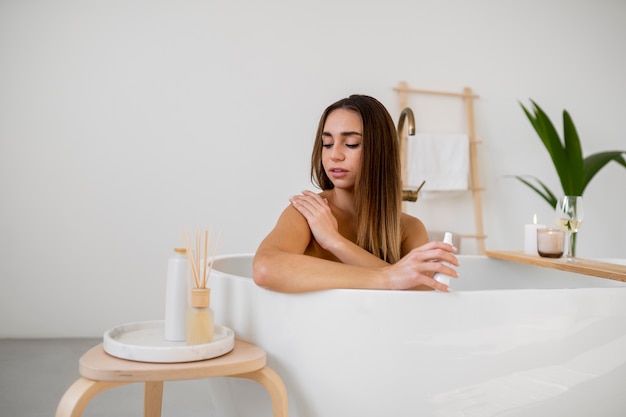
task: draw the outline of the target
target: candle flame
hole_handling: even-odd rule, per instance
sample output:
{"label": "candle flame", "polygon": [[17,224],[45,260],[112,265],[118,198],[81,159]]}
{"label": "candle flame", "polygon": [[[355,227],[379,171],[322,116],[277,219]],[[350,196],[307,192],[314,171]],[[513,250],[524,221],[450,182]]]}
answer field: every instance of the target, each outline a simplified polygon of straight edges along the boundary
{"label": "candle flame", "polygon": [[537,217],[536,212],[533,217],[533,224],[537,225],[535,224],[537,224]]}

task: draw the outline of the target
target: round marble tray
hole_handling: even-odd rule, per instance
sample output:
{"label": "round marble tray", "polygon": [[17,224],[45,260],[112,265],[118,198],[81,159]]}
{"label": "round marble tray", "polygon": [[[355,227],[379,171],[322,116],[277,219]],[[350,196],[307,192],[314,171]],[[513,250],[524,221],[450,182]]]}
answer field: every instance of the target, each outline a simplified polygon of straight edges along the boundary
{"label": "round marble tray", "polygon": [[164,320],[154,321],[135,322],[113,328],[105,332],[103,339],[103,350],[113,356],[124,359],[142,362],[169,363],[188,362],[203,360],[221,356],[231,351],[234,346],[234,332],[229,327],[214,325],[213,341],[207,344],[189,345],[184,342],[173,342],[164,340]]}

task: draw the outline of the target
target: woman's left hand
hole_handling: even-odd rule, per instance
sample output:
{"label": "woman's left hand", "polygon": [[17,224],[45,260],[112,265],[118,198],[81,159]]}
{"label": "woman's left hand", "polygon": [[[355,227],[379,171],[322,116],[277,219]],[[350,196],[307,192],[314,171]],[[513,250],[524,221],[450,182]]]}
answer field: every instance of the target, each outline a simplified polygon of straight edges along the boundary
{"label": "woman's left hand", "polygon": [[421,286],[426,286],[438,290],[448,292],[448,286],[435,280],[432,276],[436,273],[440,273],[454,278],[458,278],[458,274],[454,268],[459,266],[458,260],[454,254],[457,250],[452,245],[441,242],[433,241],[412,250],[399,261],[385,269],[389,273],[388,280],[390,289],[404,289],[415,288]]}

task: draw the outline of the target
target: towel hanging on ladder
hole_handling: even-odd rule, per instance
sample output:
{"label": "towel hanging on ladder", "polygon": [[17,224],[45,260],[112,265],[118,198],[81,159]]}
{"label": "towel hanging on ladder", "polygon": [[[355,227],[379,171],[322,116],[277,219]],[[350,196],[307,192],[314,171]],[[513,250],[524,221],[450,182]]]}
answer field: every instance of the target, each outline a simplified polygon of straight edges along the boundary
{"label": "towel hanging on ladder", "polygon": [[407,157],[408,161],[407,168],[407,174],[408,186],[414,186],[425,180],[426,184],[421,191],[454,191],[467,190],[469,186],[469,138],[467,134],[429,133],[417,133],[413,136],[409,136],[408,141]]}

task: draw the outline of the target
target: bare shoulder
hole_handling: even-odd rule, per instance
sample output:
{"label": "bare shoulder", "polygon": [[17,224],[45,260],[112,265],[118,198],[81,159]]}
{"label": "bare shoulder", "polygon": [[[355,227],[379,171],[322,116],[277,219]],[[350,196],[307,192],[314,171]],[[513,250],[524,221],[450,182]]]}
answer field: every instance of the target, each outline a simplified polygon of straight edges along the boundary
{"label": "bare shoulder", "polygon": [[417,247],[421,246],[429,242],[428,232],[423,222],[418,218],[403,212],[401,216],[402,244],[402,255]]}
{"label": "bare shoulder", "polygon": [[271,232],[266,237],[262,242],[257,252],[270,249],[271,250],[276,249],[288,252],[298,252],[303,253],[311,239],[311,231],[305,218],[290,204],[284,209]]}
{"label": "bare shoulder", "polygon": [[420,231],[426,232],[425,226],[422,221],[418,218],[407,213],[403,212],[401,215],[401,227],[404,233],[405,231],[409,232],[413,232]]}

